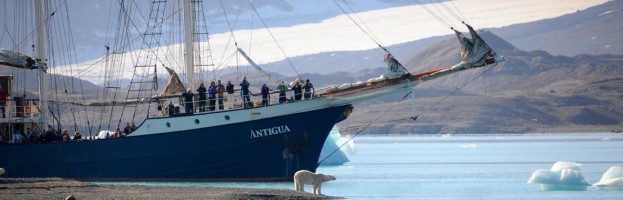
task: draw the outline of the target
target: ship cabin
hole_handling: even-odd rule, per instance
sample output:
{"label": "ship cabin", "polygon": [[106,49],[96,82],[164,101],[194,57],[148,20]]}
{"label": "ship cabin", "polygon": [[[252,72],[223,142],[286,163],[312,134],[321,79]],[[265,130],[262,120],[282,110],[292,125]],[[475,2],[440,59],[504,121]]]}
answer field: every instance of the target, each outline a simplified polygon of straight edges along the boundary
{"label": "ship cabin", "polygon": [[[38,124],[40,112],[39,108],[37,106],[39,99],[35,98],[28,94],[20,93],[19,90],[13,90],[12,85],[13,76],[9,75],[0,75],[0,107],[2,114],[0,121],[0,144],[7,144],[14,143],[14,134],[17,133],[24,135],[26,135],[29,130],[30,134],[36,135],[42,133],[41,129]],[[31,142],[23,140],[23,143]]]}

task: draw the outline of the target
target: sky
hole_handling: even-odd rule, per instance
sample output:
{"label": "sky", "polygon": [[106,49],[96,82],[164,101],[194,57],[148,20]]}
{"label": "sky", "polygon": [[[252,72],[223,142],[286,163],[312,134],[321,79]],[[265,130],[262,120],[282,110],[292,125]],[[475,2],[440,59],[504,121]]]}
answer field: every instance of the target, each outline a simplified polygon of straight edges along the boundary
{"label": "sky", "polygon": [[[495,1],[491,0],[460,0],[423,5],[419,5],[415,1],[393,0],[364,0],[352,1],[348,4],[340,3],[343,9],[357,13],[345,16],[332,0],[319,0],[313,1],[301,0],[279,1],[256,0],[258,13],[270,29],[264,28],[249,6],[245,6],[247,1],[231,0],[225,7],[229,18],[224,18],[223,11],[217,1],[208,1],[212,6],[206,10],[211,34],[210,46],[214,63],[229,66],[236,64],[230,59],[235,50],[233,38],[238,42],[238,46],[247,52],[254,61],[260,65],[285,59],[287,57],[294,57],[324,52],[365,50],[377,48],[377,42],[385,47],[435,36],[452,34],[449,25],[463,31],[467,30],[460,24],[463,19],[477,29],[495,28],[556,17],[605,3],[608,0],[568,0],[564,1],[518,0]],[[77,70],[62,73],[66,75],[75,76],[98,83],[99,75],[94,70],[104,68],[101,59],[103,55],[103,37],[110,35],[104,28],[95,28],[93,24],[107,23],[110,6],[102,6],[108,1],[80,1],[79,9],[72,9],[85,16],[85,20],[75,20],[77,25],[73,26],[75,37],[94,42],[77,42],[76,50],[82,52],[97,53],[87,59],[78,59]],[[136,56],[139,52],[126,52],[127,59],[117,65],[124,66],[123,78],[131,78],[132,67],[135,62],[129,55]],[[158,53],[163,55],[172,52],[180,52],[179,45],[171,45]],[[228,24],[233,24],[237,18],[238,23],[231,33]],[[97,18],[86,20],[94,15],[89,13],[96,13]],[[177,61],[175,65],[182,66],[181,61]],[[81,16],[72,15],[73,19]],[[361,28],[368,30],[366,34]],[[350,19],[357,20],[357,24]]]}

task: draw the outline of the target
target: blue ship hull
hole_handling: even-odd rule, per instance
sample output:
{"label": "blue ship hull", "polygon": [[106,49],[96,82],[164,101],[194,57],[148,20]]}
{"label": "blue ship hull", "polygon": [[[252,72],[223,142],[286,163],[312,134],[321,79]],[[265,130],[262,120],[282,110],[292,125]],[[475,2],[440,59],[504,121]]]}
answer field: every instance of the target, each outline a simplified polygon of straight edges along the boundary
{"label": "blue ship hull", "polygon": [[[304,112],[238,123],[184,131],[153,134],[119,138],[35,144],[10,144],[0,145],[0,167],[7,169],[4,177],[59,177],[83,180],[138,181],[260,181],[291,180],[294,173],[302,169],[315,171],[318,165],[319,156],[325,141],[333,126],[347,117],[352,105],[343,105]],[[270,130],[258,130],[258,127],[274,128]]]}

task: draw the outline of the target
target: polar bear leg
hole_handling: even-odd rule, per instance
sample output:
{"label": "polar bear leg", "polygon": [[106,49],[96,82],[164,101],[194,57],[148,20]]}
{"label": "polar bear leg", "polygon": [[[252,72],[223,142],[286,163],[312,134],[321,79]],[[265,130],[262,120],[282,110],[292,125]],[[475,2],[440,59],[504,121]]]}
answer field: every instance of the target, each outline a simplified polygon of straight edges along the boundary
{"label": "polar bear leg", "polygon": [[298,191],[303,191],[304,193],[304,184],[300,181],[302,180],[295,180],[295,190]]}
{"label": "polar bear leg", "polygon": [[316,194],[321,195],[321,183],[317,183],[319,184],[314,184],[313,187],[313,193]]}

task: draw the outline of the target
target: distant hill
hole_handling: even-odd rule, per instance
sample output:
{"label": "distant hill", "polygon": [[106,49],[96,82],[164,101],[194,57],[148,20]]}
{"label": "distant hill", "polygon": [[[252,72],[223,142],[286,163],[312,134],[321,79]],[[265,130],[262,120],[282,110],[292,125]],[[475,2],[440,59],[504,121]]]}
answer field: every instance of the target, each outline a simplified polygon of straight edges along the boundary
{"label": "distant hill", "polygon": [[623,27],[623,1],[613,1],[560,17],[522,24],[518,24],[496,29],[491,29],[491,31],[514,44],[521,49],[530,51],[535,50],[543,50],[555,55],[559,55],[572,56],[582,54],[608,54],[623,55],[623,37],[620,37]]}
{"label": "distant hill", "polygon": [[[548,132],[570,132],[619,131],[623,130],[623,81],[623,56],[607,55],[580,55],[571,57],[555,56],[543,51],[522,51],[490,32],[485,31],[480,34],[500,55],[504,55],[507,61],[496,66],[481,76],[485,69],[475,69],[452,75],[416,86],[415,93],[428,92],[438,89],[446,95],[438,96],[419,96],[413,101],[409,99],[396,103],[402,95],[398,95],[388,102],[377,102],[356,107],[351,117],[342,123],[343,131],[350,133],[356,132],[390,107],[392,112],[372,125],[364,133],[373,134],[435,134],[458,133],[503,133]],[[457,64],[459,55],[455,37],[448,37],[446,40],[430,46],[416,55],[406,63],[407,68],[414,72],[442,66]],[[420,115],[417,121],[413,121],[410,117]],[[454,93],[459,88],[460,92]]]}

